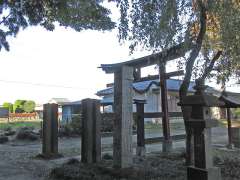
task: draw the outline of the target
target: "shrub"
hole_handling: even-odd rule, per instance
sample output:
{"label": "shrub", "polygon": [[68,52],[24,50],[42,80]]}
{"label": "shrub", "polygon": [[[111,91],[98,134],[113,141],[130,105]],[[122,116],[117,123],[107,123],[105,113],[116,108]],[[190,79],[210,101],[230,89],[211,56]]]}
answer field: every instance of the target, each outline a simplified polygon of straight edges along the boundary
{"label": "shrub", "polygon": [[71,123],[63,125],[60,130],[59,132],[59,136],[74,136],[78,135],[77,136],[81,135],[82,130],[81,117],[80,115],[76,115],[72,117],[72,119]]}
{"label": "shrub", "polygon": [[29,113],[34,112],[35,108],[36,105],[34,101],[26,101],[23,106],[23,108],[24,112],[25,112]]}
{"label": "shrub", "polygon": [[72,128],[74,133],[80,135],[82,130],[82,126],[81,115],[74,115],[72,118],[72,122],[70,124]]}

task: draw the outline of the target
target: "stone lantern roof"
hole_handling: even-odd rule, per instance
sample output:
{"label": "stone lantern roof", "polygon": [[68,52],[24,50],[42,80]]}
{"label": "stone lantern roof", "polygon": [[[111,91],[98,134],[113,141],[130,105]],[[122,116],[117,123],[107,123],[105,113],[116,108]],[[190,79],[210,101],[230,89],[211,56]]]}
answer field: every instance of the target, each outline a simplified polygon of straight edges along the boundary
{"label": "stone lantern roof", "polygon": [[196,91],[194,95],[189,95],[185,97],[184,96],[182,100],[179,104],[179,105],[184,106],[198,106],[215,107],[224,106],[225,104],[225,102],[221,100],[217,97],[212,95],[205,92],[205,90],[207,87],[207,86],[199,84],[197,84],[194,88]]}

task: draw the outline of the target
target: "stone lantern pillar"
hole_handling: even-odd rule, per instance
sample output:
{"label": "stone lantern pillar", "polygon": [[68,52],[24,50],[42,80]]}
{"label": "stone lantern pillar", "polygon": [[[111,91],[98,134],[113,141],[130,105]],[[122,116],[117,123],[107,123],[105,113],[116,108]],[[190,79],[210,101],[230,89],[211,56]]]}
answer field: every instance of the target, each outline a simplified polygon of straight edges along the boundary
{"label": "stone lantern pillar", "polygon": [[194,165],[187,167],[187,180],[220,180],[221,176],[220,169],[213,166],[212,152],[211,141],[211,128],[217,126],[217,121],[211,118],[211,111],[209,107],[218,106],[222,103],[216,97],[205,93],[206,86],[198,83],[195,87],[196,91],[194,95],[190,95],[185,97],[180,104],[182,106],[192,106],[191,118],[186,122],[186,126],[192,129],[193,133],[194,148]]}

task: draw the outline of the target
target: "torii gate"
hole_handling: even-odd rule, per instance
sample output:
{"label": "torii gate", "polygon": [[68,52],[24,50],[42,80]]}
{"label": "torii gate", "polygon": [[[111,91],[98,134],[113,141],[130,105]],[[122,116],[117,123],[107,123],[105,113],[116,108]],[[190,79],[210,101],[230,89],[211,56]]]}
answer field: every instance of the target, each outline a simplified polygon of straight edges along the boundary
{"label": "torii gate", "polygon": [[157,64],[159,67],[159,73],[161,93],[162,110],[163,114],[162,120],[164,141],[163,144],[163,149],[168,151],[172,148],[172,143],[170,134],[169,119],[168,114],[167,91],[166,79],[167,79],[173,76],[178,76],[183,74],[183,71],[179,71],[168,73],[166,73],[166,62],[182,57],[189,50],[180,45],[173,48],[168,49],[159,53],[133,60],[115,64],[102,64],[101,67],[104,72],[114,74],[114,104],[113,108],[115,116],[114,120],[113,145],[113,161],[115,167],[120,168],[124,168],[132,166],[132,133],[133,115],[132,117],[133,110],[132,106],[133,100],[133,95],[132,84],[134,80],[133,75],[134,73],[138,79],[141,75],[141,68]]}

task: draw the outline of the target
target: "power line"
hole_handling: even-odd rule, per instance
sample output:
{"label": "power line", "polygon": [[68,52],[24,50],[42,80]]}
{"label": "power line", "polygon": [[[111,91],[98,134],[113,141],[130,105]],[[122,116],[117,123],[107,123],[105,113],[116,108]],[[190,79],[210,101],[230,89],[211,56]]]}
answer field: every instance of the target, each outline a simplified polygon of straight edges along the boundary
{"label": "power line", "polygon": [[76,87],[72,86],[68,86],[53,84],[38,83],[34,83],[22,81],[18,81],[6,80],[0,79],[0,82],[7,83],[17,84],[28,85],[34,86],[47,87],[51,88],[52,87],[58,88],[71,89],[85,90],[89,90],[92,88],[85,88],[74,86]]}

